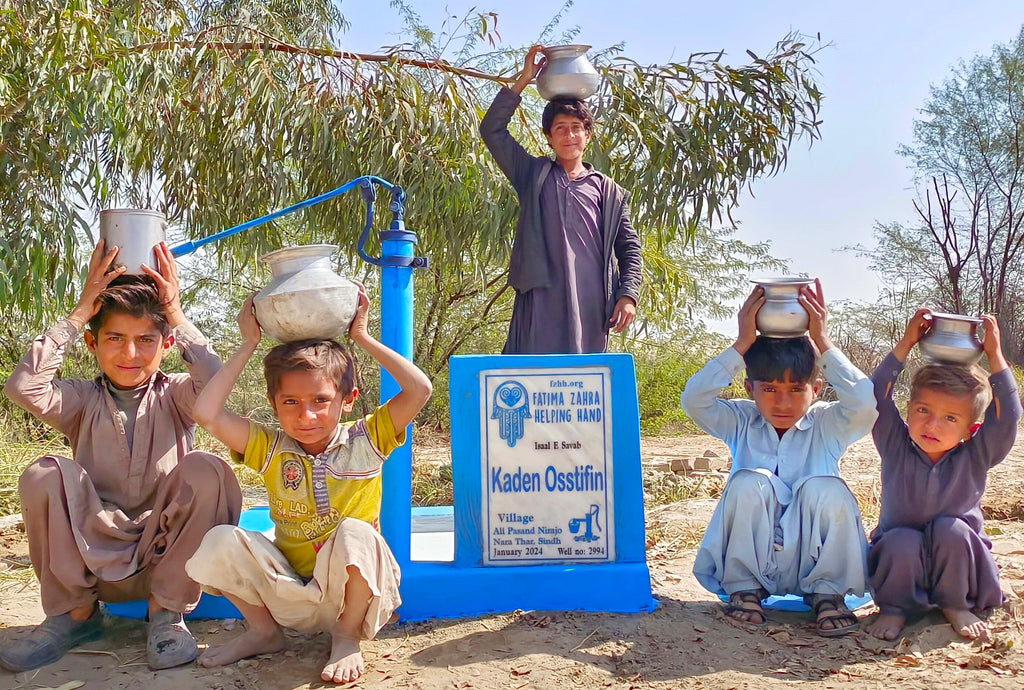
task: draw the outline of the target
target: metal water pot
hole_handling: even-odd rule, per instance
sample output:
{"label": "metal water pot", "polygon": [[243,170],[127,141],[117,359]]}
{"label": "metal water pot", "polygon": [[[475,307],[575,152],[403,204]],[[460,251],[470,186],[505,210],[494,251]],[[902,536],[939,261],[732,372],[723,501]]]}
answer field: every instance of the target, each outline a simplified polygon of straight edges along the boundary
{"label": "metal water pot", "polygon": [[777,277],[775,278],[761,278],[751,281],[764,289],[766,301],[758,311],[755,318],[756,326],[761,335],[782,338],[800,337],[806,333],[809,323],[808,314],[797,298],[801,287],[813,284],[815,279],[795,277]]}
{"label": "metal water pot", "polygon": [[287,342],[308,339],[326,339],[345,334],[357,311],[359,290],[357,285],[334,272],[330,259],[339,246],[328,244],[316,244],[284,248],[266,254],[260,259],[270,266],[274,278],[254,298],[257,319],[264,331],[278,341]]}
{"label": "metal water pot", "polygon": [[931,313],[931,327],[917,344],[924,358],[934,363],[970,366],[979,360],[983,352],[982,342],[978,335],[978,327],[983,323],[981,319],[969,316],[941,313]]}
{"label": "metal water pot", "polygon": [[100,212],[100,237],[105,241],[107,250],[116,245],[119,250],[112,267],[125,266],[125,274],[143,275],[142,265],[146,265],[158,271],[154,247],[166,239],[167,222],[162,213],[146,209],[107,209]]}
{"label": "metal water pot", "polygon": [[565,45],[547,47],[541,50],[546,59],[544,66],[536,79],[536,86],[539,94],[548,101],[558,97],[585,99],[594,94],[600,84],[600,76],[586,57],[586,52],[592,46],[583,44],[569,44]]}

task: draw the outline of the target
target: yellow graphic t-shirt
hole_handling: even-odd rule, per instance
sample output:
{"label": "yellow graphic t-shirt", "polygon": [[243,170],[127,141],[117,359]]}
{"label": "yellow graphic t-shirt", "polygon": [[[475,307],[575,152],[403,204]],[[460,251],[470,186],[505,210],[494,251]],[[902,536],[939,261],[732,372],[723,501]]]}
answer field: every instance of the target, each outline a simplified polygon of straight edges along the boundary
{"label": "yellow graphic t-shirt", "polygon": [[382,496],[381,469],[389,453],[405,442],[405,428],[397,435],[385,403],[362,420],[340,424],[324,452],[316,456],[309,456],[297,442],[283,432],[270,429],[250,420],[250,430],[243,463],[262,475],[269,496],[270,514],[275,524],[275,543],[300,577],[311,577],[318,550],[330,536],[342,517],[351,517],[365,521],[378,530]]}

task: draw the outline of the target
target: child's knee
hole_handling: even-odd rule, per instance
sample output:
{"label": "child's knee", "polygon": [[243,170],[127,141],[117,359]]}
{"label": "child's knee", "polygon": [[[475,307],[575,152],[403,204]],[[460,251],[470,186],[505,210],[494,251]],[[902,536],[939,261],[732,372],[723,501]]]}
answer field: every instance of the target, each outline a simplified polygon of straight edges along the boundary
{"label": "child's knee", "polygon": [[344,517],[338,523],[336,530],[344,532],[349,535],[355,536],[361,538],[373,538],[377,535],[377,531],[368,522],[356,518]]}
{"label": "child's knee", "polygon": [[911,528],[900,527],[887,530],[875,541],[870,550],[869,558],[876,560],[881,558],[882,554],[896,558],[907,558],[914,557],[921,553],[924,536],[922,531]]}
{"label": "child's knee", "polygon": [[814,477],[809,479],[801,486],[800,491],[804,496],[812,498],[821,506],[832,511],[848,511],[855,508],[859,515],[859,509],[856,499],[844,481],[835,477]]}
{"label": "child's knee", "polygon": [[774,496],[774,490],[769,479],[761,473],[748,470],[737,470],[729,479],[723,496],[724,500],[737,501],[744,503],[761,500],[767,493]]}
{"label": "child's knee", "polygon": [[230,474],[230,469],[225,462],[215,455],[200,451],[189,451],[179,461],[175,471],[181,472],[189,483],[203,487],[219,487],[226,468]]}
{"label": "child's knee", "polygon": [[27,467],[19,477],[19,494],[23,503],[31,502],[40,498],[51,495],[55,490],[63,491],[63,480],[57,461],[50,457],[41,457]]}
{"label": "child's knee", "polygon": [[970,526],[964,521],[954,517],[943,516],[935,519],[931,526],[931,537],[933,549],[953,546],[969,542],[971,533]]}
{"label": "child's knee", "polygon": [[239,532],[243,530],[237,526],[226,524],[212,526],[204,536],[197,553],[201,551],[212,553],[223,553],[233,551],[240,542],[239,537]]}

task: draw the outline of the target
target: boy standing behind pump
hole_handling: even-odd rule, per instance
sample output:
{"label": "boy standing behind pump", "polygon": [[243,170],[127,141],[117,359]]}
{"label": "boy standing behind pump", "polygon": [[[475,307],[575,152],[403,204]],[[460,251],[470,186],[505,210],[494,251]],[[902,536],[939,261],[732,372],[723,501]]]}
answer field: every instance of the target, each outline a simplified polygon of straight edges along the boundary
{"label": "boy standing behind pump", "polygon": [[[755,316],[765,302],[764,289],[756,286],[739,311],[739,333],[735,343],[688,380],[682,396],[682,408],[704,431],[725,441],[733,456],[732,472],[706,532],[694,565],[694,575],[708,591],[728,595],[727,616],[759,626],[767,622],[761,601],[772,594],[801,594],[814,611],[819,635],[830,637],[849,633],[858,627],[857,617],[844,605],[846,593],[863,594],[866,589],[866,540],[856,499],[840,477],[838,461],[848,445],[869,432],[877,416],[871,383],[832,343],[827,334],[827,313],[819,281],[815,290],[802,286],[798,300],[809,315],[809,338],[772,338],[756,335]],[[725,400],[717,397],[746,364],[745,388],[753,400]],[[840,399],[834,403],[814,402],[822,383],[817,373],[818,364]]]}
{"label": "boy standing behind pump", "polygon": [[542,128],[556,159],[530,155],[512,136],[507,127],[521,100],[521,94],[538,72],[537,54],[543,47],[534,45],[528,50],[523,70],[512,88],[502,87],[481,122],[480,131],[485,144],[517,193],[521,207],[511,254],[508,282],[517,292],[504,353],[601,353],[607,349],[609,329],[622,333],[634,321],[642,276],[642,256],[640,239],[630,223],[626,192],[613,180],[582,161],[590,139],[594,120],[585,102],[577,99],[554,99],[543,109]]}

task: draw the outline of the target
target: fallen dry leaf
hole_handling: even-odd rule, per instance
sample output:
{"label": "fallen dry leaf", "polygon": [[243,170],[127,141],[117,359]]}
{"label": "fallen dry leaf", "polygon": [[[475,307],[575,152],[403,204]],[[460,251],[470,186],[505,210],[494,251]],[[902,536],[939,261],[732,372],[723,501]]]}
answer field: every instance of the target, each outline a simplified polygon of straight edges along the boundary
{"label": "fallen dry leaf", "polygon": [[899,666],[905,666],[916,667],[921,665],[923,658],[919,652],[915,654],[903,654],[898,656],[894,659],[894,663]]}

